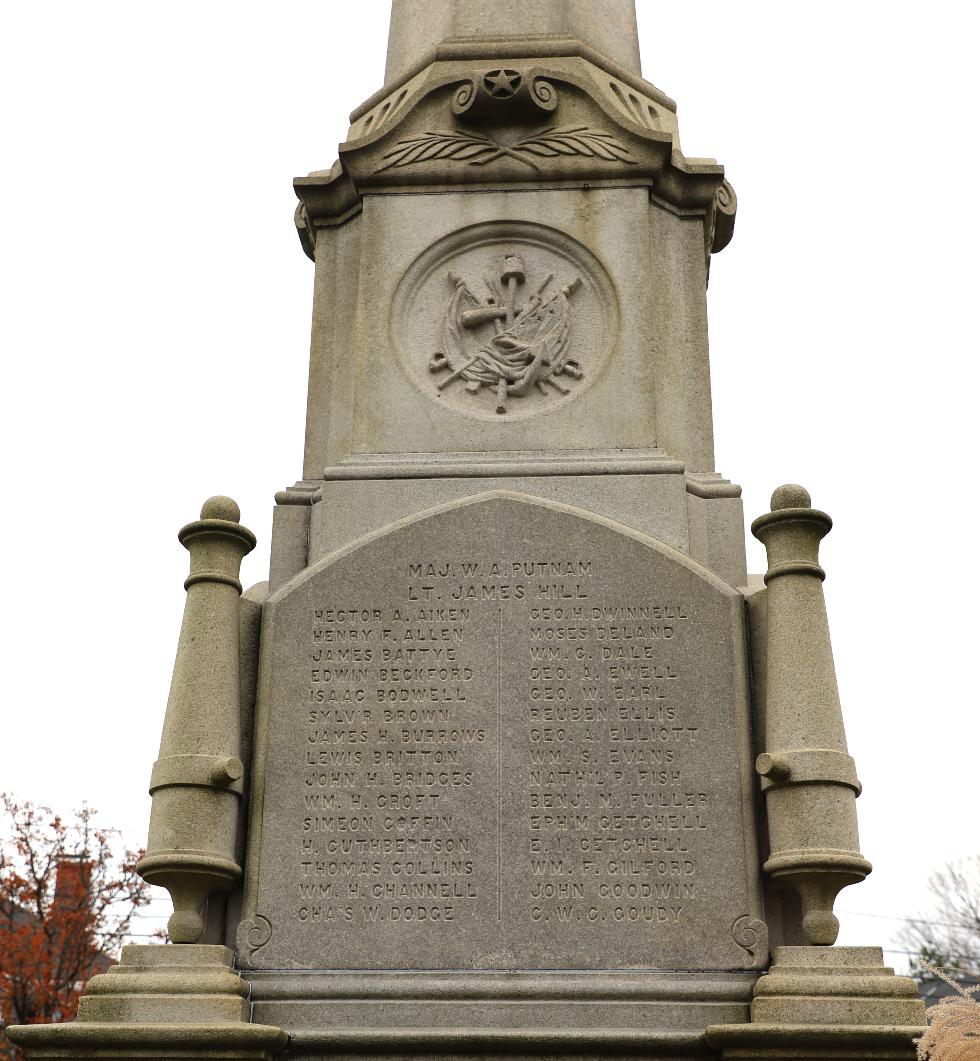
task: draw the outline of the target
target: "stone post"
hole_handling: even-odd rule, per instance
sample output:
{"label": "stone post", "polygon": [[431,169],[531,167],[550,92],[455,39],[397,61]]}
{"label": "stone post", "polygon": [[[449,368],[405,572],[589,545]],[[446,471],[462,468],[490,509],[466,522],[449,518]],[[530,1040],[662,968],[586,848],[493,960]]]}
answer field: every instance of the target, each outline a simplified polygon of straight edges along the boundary
{"label": "stone post", "polygon": [[861,880],[871,871],[871,864],[860,855],[855,801],[861,790],[852,758],[848,756],[822,585],[825,573],[818,563],[819,544],[833,526],[829,516],[812,508],[809,494],[802,487],[789,485],[778,488],[772,497],[772,511],[753,522],[751,531],[767,548],[769,564],[765,578],[768,592],[765,752],[756,760],[766,798],[771,854],[764,867],[769,876],[788,882],[800,895],[804,908],[803,930],[810,944],[825,946],[835,943],[840,927],[832,909],[839,890]]}
{"label": "stone post", "polygon": [[241,875],[235,852],[244,769],[240,756],[239,612],[242,588],[239,578],[241,560],[255,547],[255,536],[239,523],[240,509],[229,497],[213,497],[203,504],[201,518],[180,530],[179,539],[191,554],[190,574],[185,583],[187,597],[158,759],[152,771],[150,789],[153,801],[147,853],[137,868],[147,882],[169,889],[175,910],[168,925],[172,943],[199,943],[205,931],[209,894],[231,890]]}
{"label": "stone post", "polygon": [[867,876],[872,867],[859,853],[855,800],[862,790],[847,751],[822,586],[825,574],[819,563],[819,544],[833,526],[829,516],[812,508],[809,494],[801,486],[787,485],[774,491],[770,512],[753,522],[752,532],[768,549],[764,751],[756,761],[766,799],[771,854],[764,867],[771,877],[784,880],[800,894],[804,908],[803,928],[810,945],[776,947],[773,964],[754,987],[750,1023],[708,1026],[705,1037],[723,1061],[798,1061],[802,1058],[834,1058],[843,1061],[914,1061],[916,1037],[924,1030],[925,1010],[914,982],[885,966],[880,947],[834,947],[839,925],[832,909],[839,890]]}
{"label": "stone post", "polygon": [[284,1051],[289,1037],[280,1027],[252,1022],[248,984],[235,973],[232,949],[218,945],[202,945],[210,892],[228,890],[242,874],[234,856],[244,769],[240,756],[240,563],[255,544],[254,535],[239,523],[240,510],[232,499],[217,496],[204,503],[199,520],[181,529],[179,539],[192,555],[184,614],[158,760],[152,771],[151,791],[153,799],[148,852],[138,867],[145,880],[168,888],[175,904],[169,930],[173,945],[131,945],[124,947],[120,963],[88,982],[75,1022],[7,1028],[8,1036],[35,1061],[133,1061],[136,1057],[158,1061],[269,1061]]}

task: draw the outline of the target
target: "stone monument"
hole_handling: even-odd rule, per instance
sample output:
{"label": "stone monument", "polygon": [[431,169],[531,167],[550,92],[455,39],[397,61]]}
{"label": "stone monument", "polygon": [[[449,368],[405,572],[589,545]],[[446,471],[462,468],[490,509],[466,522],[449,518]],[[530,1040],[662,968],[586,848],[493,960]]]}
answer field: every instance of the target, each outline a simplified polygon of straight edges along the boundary
{"label": "stone monument", "polygon": [[494,1057],[910,1058],[924,1015],[913,984],[884,967],[879,948],[836,948],[835,895],[872,869],[859,851],[855,802],[862,789],[844,739],[817,550],[832,524],[800,486],[782,486],[752,529],[769,551],[766,577],[747,577],[741,491],[714,469],[706,317],[708,265],[732,237],[737,200],[718,163],[682,154],[674,102],[641,77],[633,0],[394,0],[385,87],[356,110],[337,164],[295,182],[299,239],[316,266],[304,477],[277,495],[269,581],[242,593],[238,565],[256,543],[230,498],[212,498],[179,536],[191,557],[185,614],[159,756],[151,772],[152,820],[142,875],[172,894],[171,946],[127,946],[121,964],[92,981],[74,1024],[11,1030],[34,1058]]}

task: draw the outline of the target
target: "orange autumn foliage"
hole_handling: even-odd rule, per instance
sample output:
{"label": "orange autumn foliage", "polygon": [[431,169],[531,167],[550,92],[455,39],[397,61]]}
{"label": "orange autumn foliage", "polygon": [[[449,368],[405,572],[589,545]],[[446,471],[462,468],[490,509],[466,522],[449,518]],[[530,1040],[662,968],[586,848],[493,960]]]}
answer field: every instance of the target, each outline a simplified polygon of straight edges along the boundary
{"label": "orange autumn foliage", "polygon": [[[86,807],[69,823],[45,807],[16,802],[6,795],[0,795],[0,1028],[15,1024],[48,1023],[73,1019],[87,979],[112,965],[137,910],[149,902],[149,888],[136,874],[135,866],[142,852],[123,851],[117,858],[118,833],[94,826],[94,812]],[[0,1033],[0,1057],[20,1061],[25,1056]]]}

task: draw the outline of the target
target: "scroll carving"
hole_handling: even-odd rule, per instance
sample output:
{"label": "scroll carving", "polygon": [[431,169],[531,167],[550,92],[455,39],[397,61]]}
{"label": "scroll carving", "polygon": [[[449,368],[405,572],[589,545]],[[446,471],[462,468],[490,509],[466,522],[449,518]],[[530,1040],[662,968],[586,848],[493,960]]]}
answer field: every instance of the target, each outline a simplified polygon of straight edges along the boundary
{"label": "scroll carving", "polygon": [[511,69],[494,69],[462,84],[457,90],[452,101],[453,114],[469,122],[480,122],[496,119],[510,122],[540,118],[542,112],[551,113],[559,106],[559,95],[553,84],[541,77]]}
{"label": "scroll carving", "polygon": [[765,922],[750,915],[743,915],[735,920],[732,927],[732,938],[736,945],[743,950],[748,957],[748,961],[744,968],[753,970],[766,968],[769,957],[769,938],[768,927]]}
{"label": "scroll carving", "polygon": [[711,253],[717,253],[726,247],[733,237],[737,205],[737,199],[732,186],[726,179],[717,190],[713,209],[711,213],[711,223],[709,249]]}
{"label": "scroll carving", "polygon": [[271,941],[273,933],[273,927],[269,919],[257,913],[252,919],[242,922],[238,930],[237,941],[241,960],[243,964],[249,964],[253,961],[256,954]]}

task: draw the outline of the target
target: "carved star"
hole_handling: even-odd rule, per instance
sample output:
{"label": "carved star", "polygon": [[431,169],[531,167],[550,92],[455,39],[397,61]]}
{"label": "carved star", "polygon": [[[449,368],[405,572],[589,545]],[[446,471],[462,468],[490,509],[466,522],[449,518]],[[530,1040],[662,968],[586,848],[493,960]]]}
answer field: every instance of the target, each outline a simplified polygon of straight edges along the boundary
{"label": "carved star", "polygon": [[520,73],[502,69],[488,73],[483,80],[489,95],[497,97],[505,97],[514,95],[519,88],[522,80]]}

